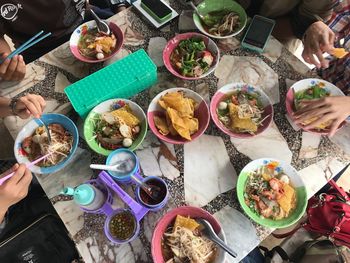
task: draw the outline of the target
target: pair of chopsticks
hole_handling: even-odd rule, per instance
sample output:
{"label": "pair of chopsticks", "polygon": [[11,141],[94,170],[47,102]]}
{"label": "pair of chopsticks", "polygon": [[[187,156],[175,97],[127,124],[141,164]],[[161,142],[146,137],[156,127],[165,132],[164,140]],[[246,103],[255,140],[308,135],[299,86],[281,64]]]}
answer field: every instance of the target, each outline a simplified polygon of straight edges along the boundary
{"label": "pair of chopsticks", "polygon": [[51,35],[51,32],[50,32],[42,36],[42,34],[44,34],[44,32],[42,29],[40,32],[35,35],[19,47],[8,55],[4,60],[0,60],[0,64],[1,64],[7,59],[11,59],[15,56],[18,55],[34,45]]}
{"label": "pair of chopsticks", "polygon": [[[30,163],[26,164],[26,167],[29,168],[30,168],[35,165],[41,161],[45,159],[50,155],[53,153],[49,153],[45,155]],[[1,178],[0,179],[0,186],[6,181],[12,177],[15,173],[16,172],[13,172],[8,175]]]}

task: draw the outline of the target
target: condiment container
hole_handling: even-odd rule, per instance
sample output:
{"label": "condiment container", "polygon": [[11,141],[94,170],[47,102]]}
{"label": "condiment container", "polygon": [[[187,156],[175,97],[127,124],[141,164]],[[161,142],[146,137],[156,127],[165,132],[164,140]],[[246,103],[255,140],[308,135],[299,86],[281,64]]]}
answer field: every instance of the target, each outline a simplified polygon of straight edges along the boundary
{"label": "condiment container", "polygon": [[137,186],[135,195],[138,202],[145,207],[149,208],[152,211],[157,211],[164,207],[166,204],[168,200],[168,192],[169,194],[168,188],[166,182],[162,179],[156,176],[149,176],[145,178],[144,178],[139,175],[137,175],[139,179],[143,181],[145,183],[151,186],[159,187],[160,190],[159,195],[159,199],[157,200],[152,199],[151,197],[147,195],[143,189],[139,186]]}
{"label": "condiment container", "polygon": [[[98,179],[102,181],[105,185],[116,193],[129,207],[129,209],[118,209],[114,210],[110,205],[106,203],[102,208],[103,212],[108,216],[105,222],[104,229],[106,235],[109,240],[117,244],[122,244],[130,242],[138,236],[140,228],[140,220],[148,213],[149,209],[143,206],[138,203],[127,194],[113,179],[110,175],[103,171],[99,174]],[[130,231],[130,233],[123,238],[119,238],[110,231],[111,222],[115,219],[117,215],[122,213],[126,214],[128,217],[127,221],[130,223],[124,226],[128,228],[132,223],[134,231]]]}
{"label": "condiment container", "polygon": [[113,242],[118,244],[122,244],[127,242],[131,242],[133,240],[138,236],[140,229],[140,224],[135,215],[133,211],[129,209],[118,209],[113,211],[113,213],[108,216],[105,222],[104,231],[109,240]]}
{"label": "condiment container", "polygon": [[106,200],[106,195],[100,190],[91,184],[87,183],[80,185],[74,189],[70,187],[65,187],[62,192],[63,194],[73,196],[75,201],[79,206],[85,210],[92,211],[94,211],[100,209],[104,204]]}
{"label": "condiment container", "polygon": [[131,151],[127,149],[121,148],[111,152],[106,161],[107,166],[108,165],[114,165],[120,162],[126,161],[126,165],[120,167],[123,167],[121,172],[106,171],[112,176],[114,180],[120,183],[126,184],[131,183],[131,175],[132,175],[138,172],[139,168],[139,161],[136,155]]}

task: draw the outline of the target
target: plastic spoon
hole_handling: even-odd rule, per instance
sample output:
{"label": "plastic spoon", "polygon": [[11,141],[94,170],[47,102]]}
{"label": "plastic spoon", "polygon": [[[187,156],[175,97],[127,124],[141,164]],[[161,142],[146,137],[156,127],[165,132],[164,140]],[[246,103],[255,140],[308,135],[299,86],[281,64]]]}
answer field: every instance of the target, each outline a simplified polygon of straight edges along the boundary
{"label": "plastic spoon", "polygon": [[148,183],[143,182],[138,178],[134,175],[131,175],[131,177],[140,187],[146,194],[154,200],[157,201],[159,200],[160,192],[161,189],[157,186],[151,185],[146,184]]}
{"label": "plastic spoon", "polygon": [[[41,161],[45,159],[50,155],[53,153],[48,153],[50,154],[47,154],[30,163],[26,164],[26,167],[29,168],[30,168],[35,165]],[[1,178],[0,179],[0,185],[1,185],[7,180],[12,177],[15,173],[16,172],[13,172],[8,175]]]}
{"label": "plastic spoon", "polygon": [[107,35],[110,35],[111,32],[109,27],[106,21],[103,20],[97,16],[95,12],[91,9],[90,10],[90,11],[93,17],[96,22],[97,28],[99,33],[100,32],[101,32]]}
{"label": "plastic spoon", "polygon": [[124,172],[123,168],[125,168],[128,161],[129,160],[124,160],[122,161],[118,161],[116,164],[112,165],[107,165],[95,164],[91,164],[90,167],[92,169],[102,170],[106,170],[116,172]]}
{"label": "plastic spoon", "polygon": [[233,257],[235,258],[237,257],[237,253],[227,246],[226,243],[219,238],[213,229],[211,225],[207,220],[200,218],[196,218],[196,221],[202,225],[203,227],[202,232],[205,236],[218,245]]}

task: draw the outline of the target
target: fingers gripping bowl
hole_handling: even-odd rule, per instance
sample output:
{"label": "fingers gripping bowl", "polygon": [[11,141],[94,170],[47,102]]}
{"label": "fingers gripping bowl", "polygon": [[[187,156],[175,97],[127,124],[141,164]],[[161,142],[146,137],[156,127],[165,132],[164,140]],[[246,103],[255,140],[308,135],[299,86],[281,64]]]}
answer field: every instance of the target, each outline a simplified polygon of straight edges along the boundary
{"label": "fingers gripping bowl", "polygon": [[[286,100],[286,106],[287,112],[289,116],[292,120],[295,120],[294,113],[307,107],[303,104],[308,101],[317,100],[323,99],[330,96],[345,96],[343,92],[333,84],[321,79],[305,79],[297,82],[292,85],[289,89],[287,93]],[[305,128],[305,126],[317,120],[319,117],[313,118],[311,117],[310,119],[306,120],[302,123],[296,123],[300,128],[306,131],[319,134],[326,135],[328,134],[330,130],[331,122],[325,122],[320,124],[316,127],[310,128]],[[344,122],[337,128],[339,129],[344,126],[345,122]]]}

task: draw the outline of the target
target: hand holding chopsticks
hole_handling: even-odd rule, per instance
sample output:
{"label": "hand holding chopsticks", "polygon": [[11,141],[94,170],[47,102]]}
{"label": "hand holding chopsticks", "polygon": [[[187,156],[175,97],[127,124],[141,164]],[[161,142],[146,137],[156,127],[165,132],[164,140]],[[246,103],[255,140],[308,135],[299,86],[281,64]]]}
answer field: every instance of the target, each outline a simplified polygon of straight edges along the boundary
{"label": "hand holding chopsticks", "polygon": [[17,81],[23,79],[25,74],[25,64],[23,58],[20,54],[29,48],[51,35],[51,33],[43,34],[45,32],[41,31],[35,35],[15,50],[9,54],[5,53],[0,58],[0,77],[4,80],[10,80]]}
{"label": "hand holding chopsticks", "polygon": [[[30,163],[28,163],[26,164],[26,168],[28,168],[28,169],[45,159],[50,155],[53,153],[49,153],[45,155]],[[16,171],[13,172],[1,178],[0,179],[0,186],[6,181],[16,174],[17,169]]]}

